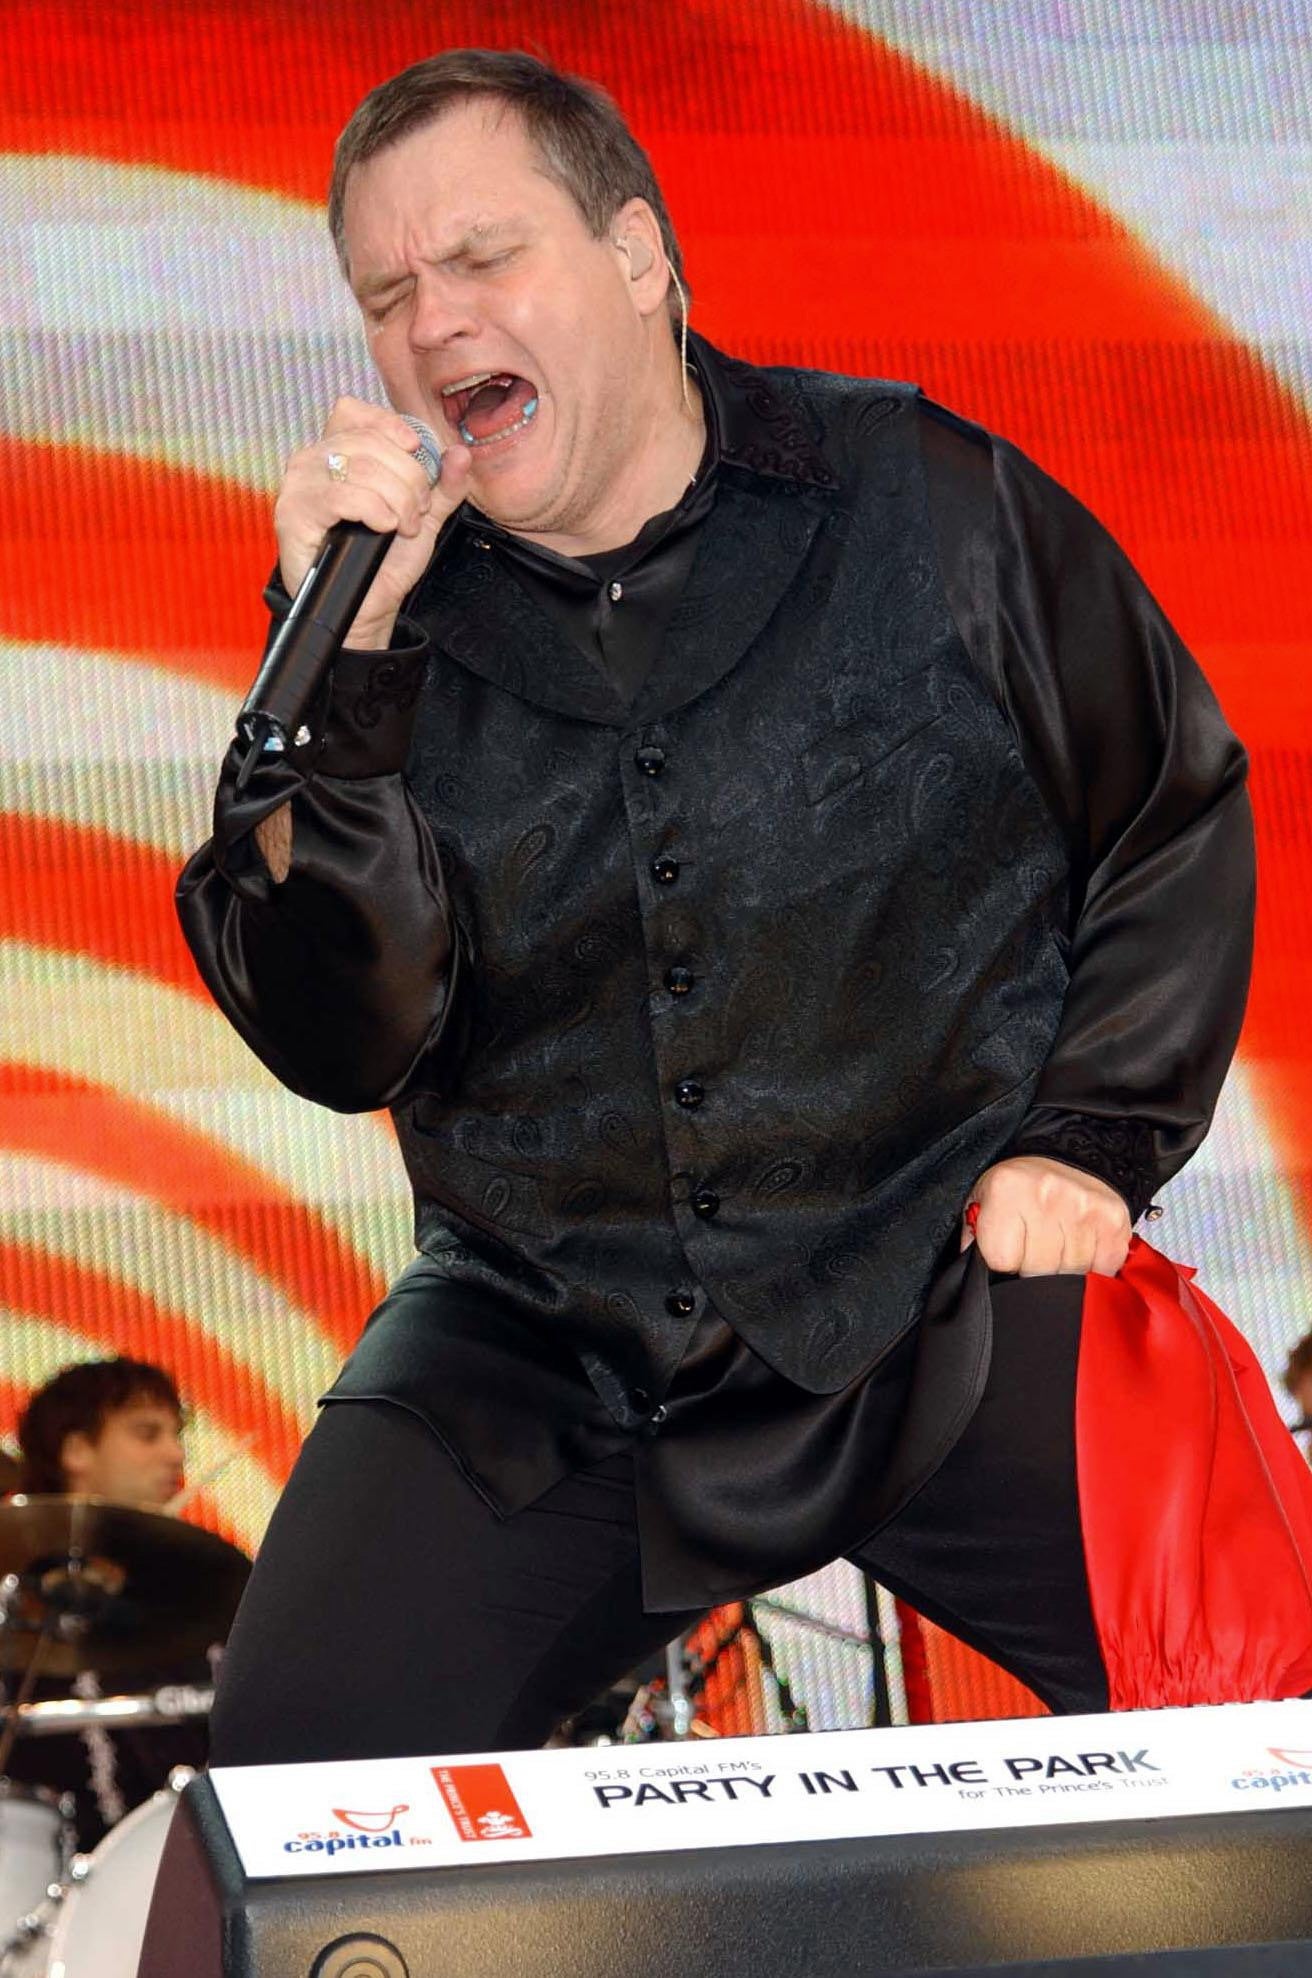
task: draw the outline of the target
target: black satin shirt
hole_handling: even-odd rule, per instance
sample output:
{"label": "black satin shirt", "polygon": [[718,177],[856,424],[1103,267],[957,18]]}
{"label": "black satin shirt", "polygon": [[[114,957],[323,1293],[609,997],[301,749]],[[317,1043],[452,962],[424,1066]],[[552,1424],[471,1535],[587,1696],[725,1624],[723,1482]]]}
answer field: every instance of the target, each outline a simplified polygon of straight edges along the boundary
{"label": "black satin shirt", "polygon": [[[1119,1188],[1135,1216],[1202,1138],[1243,1014],[1253,899],[1243,759],[1200,676],[1115,546],[1089,515],[1013,449],[902,389],[817,380],[845,420],[819,445],[800,435],[763,377],[695,343],[713,443],[690,496],[599,573],[512,541],[468,511],[452,525],[391,655],[342,654],[318,734],[290,763],[263,766],[241,798],[225,765],[213,838],[179,887],[187,938],[221,1005],[270,1066],[293,1088],[343,1107],[395,1105],[417,1195],[420,1254],[374,1319],[333,1398],[384,1396],[416,1409],[450,1446],[477,1489],[508,1514],[570,1469],[630,1447],[636,1457],[647,1600],[683,1608],[801,1573],[865,1537],[968,1419],[987,1367],[987,1282],[947,1261],[968,1188],[990,1159],[1037,1152],[1086,1169]],[[642,1212],[643,1260],[606,1236],[606,1190],[560,1167],[551,1109],[507,1122],[516,1151],[471,1213],[454,1213],[448,1183],[470,1156],[482,1158],[472,1124],[450,1142],[454,1168],[425,1139],[468,1089],[468,1070],[511,1035],[538,1025],[563,1118],[585,1105],[590,1059],[573,1040],[592,1000],[583,984],[621,981],[637,924],[580,919],[571,967],[578,990],[546,955],[518,1001],[480,1007],[498,911],[516,894],[523,914],[557,910],[542,936],[570,940],[575,900],[543,880],[559,827],[510,818],[565,771],[581,721],[631,727],[658,780],[678,715],[714,693],[772,595],[822,622],[837,572],[859,556],[863,518],[878,507],[903,516],[905,550],[886,571],[872,557],[861,622],[830,618],[829,639],[884,652],[885,694],[838,706],[846,664],[834,654],[834,716],[802,699],[791,730],[743,742],[796,751],[814,810],[839,808],[835,853],[905,828],[904,807],[933,820],[903,857],[933,856],[893,901],[892,949],[914,959],[917,997],[866,1035],[842,979],[850,914],[861,893],[828,894],[825,921],[761,923],[778,963],[730,985],[736,1024],[752,1015],[780,1066],[828,1015],[827,983],[848,1023],[826,1047],[838,1085],[815,1096],[816,1131],[848,1100],[862,1052],[872,1089],[905,1093],[906,1131],[870,1142],[870,1183],[905,1174],[907,1214],[882,1217],[890,1241],[938,1187],[935,1214],[910,1236],[930,1320],[894,1323],[863,1352],[850,1290],[861,1257],[809,1239],[770,1304],[725,1274],[719,1303],[697,1281],[703,1274],[692,1181],[668,1211]],[[619,1257],[633,1290],[606,1292],[572,1331],[544,1273],[555,1240],[534,1204],[537,1175],[556,1192],[567,1224],[596,1222],[595,1282],[613,1285]],[[453,822],[478,798],[463,778],[490,726],[524,704],[517,783],[508,753],[491,756],[509,835],[483,851],[496,868],[470,870]],[[768,1162],[749,1194],[786,1237],[799,1184],[844,1210],[849,1166],[824,1183],[812,1156]],[[916,1082],[939,1020],[971,1077],[984,1125],[956,1154],[968,1110]],[[760,539],[782,567],[739,565],[730,589],[706,565],[712,525],[717,550],[740,557],[756,526],[743,494],[768,496],[779,534]],[[253,824],[290,797],[294,812],[293,874],[272,888],[250,837]],[[599,1114],[613,1178],[640,1171],[658,1147],[620,1113]],[[989,840],[979,847],[944,778],[976,754]],[[965,953],[989,990],[990,1012],[970,1031],[986,987],[954,1004],[955,949],[943,945],[980,903]],[[775,1317],[822,1283],[833,1336],[801,1332],[795,1349]],[[847,513],[824,507],[842,477],[829,464],[869,453],[868,493]],[[654,1022],[684,1005],[678,962],[655,956]],[[731,851],[736,800],[732,773],[714,768],[723,731],[703,731]],[[959,907],[936,933],[935,875],[955,874]],[[1003,928],[1006,901],[1033,901],[1034,934]],[[469,672],[494,686],[468,729]],[[416,700],[430,634],[444,660]],[[912,480],[923,477],[929,539],[921,543]],[[901,419],[897,450],[879,452],[881,424]],[[481,915],[482,958],[462,924]]]}

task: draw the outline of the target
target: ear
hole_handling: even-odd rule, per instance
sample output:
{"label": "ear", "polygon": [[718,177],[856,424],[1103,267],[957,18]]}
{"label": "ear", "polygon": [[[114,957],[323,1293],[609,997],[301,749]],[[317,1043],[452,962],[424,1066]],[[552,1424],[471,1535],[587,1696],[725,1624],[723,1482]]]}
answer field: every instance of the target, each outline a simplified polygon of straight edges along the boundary
{"label": "ear", "polygon": [[642,316],[654,315],[663,306],[670,278],[659,227],[652,209],[645,200],[634,198],[618,209],[607,229],[613,244],[617,248],[635,306]]}
{"label": "ear", "polygon": [[94,1459],[95,1446],[91,1438],[83,1431],[74,1431],[65,1436],[59,1451],[59,1467],[70,1484],[75,1487],[80,1479],[85,1477]]}

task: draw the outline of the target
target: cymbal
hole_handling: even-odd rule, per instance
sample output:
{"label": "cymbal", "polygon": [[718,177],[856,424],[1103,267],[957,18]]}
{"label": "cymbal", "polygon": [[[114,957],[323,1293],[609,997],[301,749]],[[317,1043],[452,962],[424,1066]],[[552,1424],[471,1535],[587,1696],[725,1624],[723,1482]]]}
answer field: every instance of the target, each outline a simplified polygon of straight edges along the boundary
{"label": "cymbal", "polygon": [[216,1534],[164,1514],[93,1497],[21,1495],[0,1504],[0,1576],[17,1575],[20,1587],[0,1636],[0,1654],[10,1669],[22,1669],[30,1662],[42,1624],[53,1616],[56,1628],[40,1655],[40,1674],[63,1678],[88,1668],[104,1675],[179,1668],[203,1658],[206,1648],[226,1637],[251,1565],[245,1554]]}

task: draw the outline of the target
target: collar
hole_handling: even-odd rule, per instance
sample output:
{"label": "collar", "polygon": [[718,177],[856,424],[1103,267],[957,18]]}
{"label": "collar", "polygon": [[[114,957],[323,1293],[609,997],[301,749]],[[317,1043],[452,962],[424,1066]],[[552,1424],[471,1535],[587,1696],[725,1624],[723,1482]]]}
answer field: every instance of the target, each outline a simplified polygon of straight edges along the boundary
{"label": "collar", "polygon": [[490,540],[473,515],[468,526],[449,526],[413,599],[412,610],[425,616],[435,644],[464,667],[528,703],[589,721],[627,727],[673,710],[705,691],[737,662],[771,617],[798,572],[840,489],[839,476],[807,429],[803,407],[788,401],[768,373],[726,357],[702,338],[688,340],[715,421],[719,450],[714,497],[701,525],[694,565],[666,633],[662,658],[631,708],[600,671],[518,585],[497,580],[495,561],[479,544]]}
{"label": "collar", "polygon": [[758,477],[826,491],[838,489],[839,477],[803,423],[797,408],[776,392],[769,373],[726,355],[700,337],[689,333],[689,348],[695,355],[698,372],[714,408],[719,444],[719,458],[723,465]]}

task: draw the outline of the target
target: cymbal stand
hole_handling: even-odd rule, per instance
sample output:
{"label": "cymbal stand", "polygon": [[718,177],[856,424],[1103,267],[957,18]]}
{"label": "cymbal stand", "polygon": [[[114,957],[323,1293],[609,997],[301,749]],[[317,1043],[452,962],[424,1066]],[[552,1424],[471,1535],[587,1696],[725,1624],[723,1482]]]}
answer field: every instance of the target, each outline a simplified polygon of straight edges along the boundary
{"label": "cymbal stand", "polygon": [[[47,1610],[17,1693],[12,1701],[5,1700],[3,1726],[0,1730],[0,1777],[6,1776],[11,1755],[21,1725],[24,1706],[29,1703],[38,1678],[45,1652],[56,1631],[59,1617],[53,1608]],[[9,1630],[13,1608],[20,1590],[18,1575],[8,1574],[0,1585],[0,1636]]]}
{"label": "cymbal stand", "polygon": [[40,1599],[41,1621],[23,1680],[14,1703],[6,1705],[4,1726],[0,1733],[0,1777],[4,1776],[22,1721],[21,1711],[30,1700],[49,1644],[57,1636],[70,1641],[87,1632],[121,1588],[125,1575],[108,1561],[88,1559],[76,1545],[56,1564],[41,1574],[35,1589],[25,1588],[22,1576],[10,1573],[0,1585],[0,1632],[14,1632],[14,1618],[24,1593],[33,1589]]}

